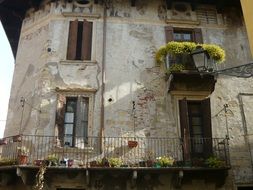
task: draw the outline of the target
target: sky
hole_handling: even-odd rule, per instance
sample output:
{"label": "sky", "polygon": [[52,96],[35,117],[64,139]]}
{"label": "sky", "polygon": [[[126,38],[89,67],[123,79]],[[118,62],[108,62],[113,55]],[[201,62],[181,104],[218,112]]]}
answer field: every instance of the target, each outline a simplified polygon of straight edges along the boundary
{"label": "sky", "polygon": [[1,23],[0,21],[0,50],[1,54],[0,61],[0,137],[4,136],[3,135],[4,130],[6,122],[7,112],[10,93],[11,83],[13,74],[14,64],[14,58],[7,38]]}

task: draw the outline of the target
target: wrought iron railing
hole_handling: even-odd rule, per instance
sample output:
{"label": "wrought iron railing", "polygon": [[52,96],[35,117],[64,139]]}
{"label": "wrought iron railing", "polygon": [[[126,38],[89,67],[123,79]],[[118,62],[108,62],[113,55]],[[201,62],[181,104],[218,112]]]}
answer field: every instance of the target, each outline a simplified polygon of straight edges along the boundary
{"label": "wrought iron railing", "polygon": [[[188,166],[196,167],[194,166],[208,167],[207,162],[209,158],[213,158],[223,164],[217,167],[230,167],[229,158],[228,139],[213,138],[211,139],[205,138],[191,139],[183,140],[179,138],[162,138],[126,137],[75,137],[73,140],[74,147],[62,146],[60,138],[53,136],[43,136],[23,135],[21,136],[6,137],[0,141],[1,155],[1,160],[6,160],[4,161],[19,159],[21,155],[25,155],[27,159],[24,163],[19,160],[18,164],[39,165],[44,160],[55,160],[55,165],[66,166],[69,161],[73,167],[111,166],[112,162],[116,162],[120,165],[127,167],[145,167],[149,166],[158,167],[162,167],[159,163],[159,159],[162,158],[173,160],[173,163],[169,163],[169,166],[178,167]],[[187,153],[189,157],[186,159]]]}

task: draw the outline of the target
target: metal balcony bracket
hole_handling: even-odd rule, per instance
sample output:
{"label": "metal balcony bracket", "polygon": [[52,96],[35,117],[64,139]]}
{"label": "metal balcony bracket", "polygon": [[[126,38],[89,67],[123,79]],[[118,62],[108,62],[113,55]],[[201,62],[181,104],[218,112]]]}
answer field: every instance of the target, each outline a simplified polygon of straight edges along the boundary
{"label": "metal balcony bracket", "polygon": [[133,172],[131,182],[132,188],[136,186],[136,183],[138,174],[136,170],[134,171]]}
{"label": "metal balcony bracket", "polygon": [[27,181],[27,171],[22,170],[19,168],[17,168],[16,172],[17,176],[21,177],[22,180],[25,185]]}
{"label": "metal balcony bracket", "polygon": [[218,70],[214,72],[219,74],[232,76],[244,78],[248,78],[253,76],[253,63],[250,63],[242,65],[229,68],[221,70]]}
{"label": "metal balcony bracket", "polygon": [[181,188],[182,182],[183,176],[184,178],[184,174],[183,170],[179,170],[181,171],[178,171],[178,174],[177,172],[175,176],[174,180],[175,178],[174,184],[176,188]]}
{"label": "metal balcony bracket", "polygon": [[86,170],[86,183],[89,187],[90,183],[90,175],[89,170]]}
{"label": "metal balcony bracket", "polygon": [[33,185],[35,184],[36,172],[37,174],[36,170],[29,170],[23,169],[18,167],[16,171],[17,176],[21,177],[22,180],[25,185]]}

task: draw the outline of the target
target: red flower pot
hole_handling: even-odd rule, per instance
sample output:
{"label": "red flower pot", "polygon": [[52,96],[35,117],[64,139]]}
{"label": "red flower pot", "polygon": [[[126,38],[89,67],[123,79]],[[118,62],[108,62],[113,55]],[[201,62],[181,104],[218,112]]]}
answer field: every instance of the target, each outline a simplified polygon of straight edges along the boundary
{"label": "red flower pot", "polygon": [[39,166],[41,166],[43,162],[43,160],[34,160],[34,165]]}
{"label": "red flower pot", "polygon": [[68,162],[68,167],[69,167],[73,166],[74,162],[74,160],[69,159]]}
{"label": "red flower pot", "polygon": [[28,162],[28,156],[24,155],[19,155],[18,158],[19,164],[22,165],[26,165]]}
{"label": "red flower pot", "polygon": [[131,148],[137,147],[138,143],[137,141],[128,141],[128,147]]}

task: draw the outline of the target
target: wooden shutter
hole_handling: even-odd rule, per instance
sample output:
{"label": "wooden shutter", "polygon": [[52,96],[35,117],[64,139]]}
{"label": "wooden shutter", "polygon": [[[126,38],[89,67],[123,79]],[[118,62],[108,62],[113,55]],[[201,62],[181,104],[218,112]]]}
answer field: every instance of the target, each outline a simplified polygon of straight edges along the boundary
{"label": "wooden shutter", "polygon": [[166,26],[165,29],[165,33],[166,43],[167,43],[174,40],[173,33],[173,27],[171,26]]}
{"label": "wooden shutter", "polygon": [[83,29],[82,40],[82,44],[81,59],[84,60],[91,60],[91,54],[92,38],[92,22],[89,22],[85,20],[83,22]]}
{"label": "wooden shutter", "polygon": [[70,60],[75,60],[76,58],[76,52],[77,40],[78,24],[78,20],[74,20],[76,21],[71,21],[69,27],[68,45],[67,54],[67,59]]}
{"label": "wooden shutter", "polygon": [[210,157],[208,156],[212,155],[212,136],[211,119],[211,111],[210,104],[210,100],[209,98],[201,101],[201,106],[203,114],[203,135],[205,139],[204,144],[204,153],[205,157]]}
{"label": "wooden shutter", "polygon": [[195,28],[194,31],[194,41],[197,43],[203,43],[202,32],[200,28]]}
{"label": "wooden shutter", "polygon": [[190,139],[189,122],[188,116],[188,112],[187,101],[185,97],[183,100],[179,100],[179,106],[180,118],[181,136],[183,140],[183,151],[184,161],[189,161],[190,159],[190,146],[191,148]]}
{"label": "wooden shutter", "polygon": [[58,136],[61,141],[61,145],[63,145],[64,135],[64,119],[65,111],[66,101],[66,97],[63,95],[59,94],[58,97],[57,101],[56,116],[56,121],[55,119],[57,134],[55,135],[59,135]]}

